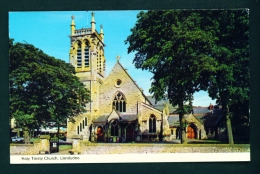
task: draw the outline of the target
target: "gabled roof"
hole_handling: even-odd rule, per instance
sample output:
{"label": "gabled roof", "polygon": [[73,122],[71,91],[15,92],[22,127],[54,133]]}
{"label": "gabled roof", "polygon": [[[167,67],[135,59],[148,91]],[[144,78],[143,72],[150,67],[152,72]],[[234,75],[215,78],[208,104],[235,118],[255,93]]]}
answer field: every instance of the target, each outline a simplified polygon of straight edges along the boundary
{"label": "gabled roof", "polygon": [[142,95],[146,100],[147,101],[148,101],[151,106],[152,104],[151,103],[147,98],[141,89],[137,84],[126,70],[118,60],[116,64],[115,64],[113,69],[112,70],[114,69],[117,64],[118,64],[127,75],[135,85],[141,93]]}
{"label": "gabled roof", "polygon": [[115,110],[112,110],[111,113],[107,114],[101,115],[92,122],[95,123],[105,123],[109,121],[109,119],[112,119],[108,117],[112,116],[110,115],[115,115],[113,116],[117,115],[119,118],[120,119],[121,119],[120,116],[119,112]]}
{"label": "gabled roof", "polygon": [[[179,119],[179,115],[175,114],[173,115],[169,115],[168,118],[169,126],[172,127],[176,127],[180,125]],[[186,120],[189,122],[194,122],[196,120],[200,122],[200,124],[203,124],[203,122],[197,118],[197,117],[192,114],[184,114],[185,121]]]}
{"label": "gabled roof", "polygon": [[213,114],[210,112],[206,113],[203,115],[196,116],[196,115],[194,116],[198,119],[203,123],[204,123],[204,126],[209,127],[214,127],[218,125],[216,124],[218,124],[221,119],[222,121],[223,116],[222,111],[221,109],[214,109]]}
{"label": "gabled roof", "polygon": [[156,111],[160,113],[161,113],[163,112],[152,105],[148,105],[148,104],[142,102],[142,105],[148,108]]}
{"label": "gabled roof", "polygon": [[170,104],[168,99],[157,101],[151,96],[147,96],[147,98],[153,106],[155,108],[161,111],[163,111],[163,110],[165,106],[165,104],[168,104],[169,113],[173,113],[177,108],[178,107],[175,107]]}
{"label": "gabled roof", "polygon": [[93,123],[102,123],[107,122],[107,120],[109,116],[110,115],[102,115],[100,116],[93,121]]}
{"label": "gabled roof", "polygon": [[113,109],[111,113],[109,114],[108,118],[108,122],[112,121],[110,120],[116,120],[114,119],[121,120],[120,113],[121,112],[117,112],[119,111]]}
{"label": "gabled roof", "polygon": [[[110,120],[112,120],[116,118],[117,119],[122,122],[132,122],[137,120],[138,116],[137,114],[123,113],[121,113],[115,110],[113,110],[110,114],[102,115],[101,115],[93,121],[93,123],[98,124],[98,123],[100,124],[104,124],[108,122],[110,122]],[[118,116],[118,118],[114,117],[115,118],[109,118],[111,115]]]}

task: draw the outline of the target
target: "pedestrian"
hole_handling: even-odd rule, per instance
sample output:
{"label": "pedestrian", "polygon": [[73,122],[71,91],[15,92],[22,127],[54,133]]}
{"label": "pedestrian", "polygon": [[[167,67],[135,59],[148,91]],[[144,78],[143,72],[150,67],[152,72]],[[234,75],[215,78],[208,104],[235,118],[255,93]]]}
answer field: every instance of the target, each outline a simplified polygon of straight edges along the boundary
{"label": "pedestrian", "polygon": [[210,102],[210,104],[208,108],[212,114],[213,112],[213,106]]}

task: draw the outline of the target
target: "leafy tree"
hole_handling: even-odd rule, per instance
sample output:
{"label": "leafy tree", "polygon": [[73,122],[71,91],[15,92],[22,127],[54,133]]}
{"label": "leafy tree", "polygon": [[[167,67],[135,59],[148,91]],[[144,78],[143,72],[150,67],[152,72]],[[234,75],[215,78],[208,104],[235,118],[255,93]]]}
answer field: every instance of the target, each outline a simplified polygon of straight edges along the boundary
{"label": "leafy tree", "polygon": [[[219,27],[216,33],[217,38],[216,45],[212,50],[212,55],[215,59],[218,64],[217,71],[213,75],[210,80],[208,91],[210,96],[213,98],[218,98],[217,102],[222,105],[225,116],[227,124],[229,143],[233,145],[233,137],[231,123],[230,118],[231,116],[229,107],[232,106],[232,112],[237,113],[238,108],[248,108],[246,112],[242,112],[247,116],[249,116],[249,48],[249,15],[247,10],[231,10],[227,11],[213,11],[210,15],[215,17],[215,20]],[[238,116],[235,113],[234,116]]]}
{"label": "leafy tree", "polygon": [[75,75],[75,71],[73,66],[63,61],[47,55],[37,48],[30,44],[19,43],[15,43],[10,39],[9,45],[10,71],[10,111],[11,117],[15,118],[18,124],[23,127],[25,126],[31,129],[39,128],[41,125],[45,126],[48,121],[55,121],[58,127],[68,119],[74,121],[73,117],[78,115],[85,111],[84,106],[89,100],[89,92]]}
{"label": "leafy tree", "polygon": [[209,51],[216,39],[212,33],[214,25],[205,30],[201,29],[201,21],[203,18],[198,11],[174,10],[169,10],[165,11],[155,11],[141,12],[137,17],[138,19],[135,27],[131,29],[132,34],[127,39],[125,42],[131,44],[128,48],[128,53],[136,51],[134,62],[136,67],[148,70],[154,74],[152,85],[150,91],[158,101],[159,100],[166,96],[172,105],[178,105],[178,110],[180,122],[181,134],[181,143],[186,143],[186,128],[184,114],[187,113],[190,107],[184,105],[187,103],[192,103],[194,92],[204,89],[205,90],[207,86],[207,79],[211,73],[215,71],[216,64],[213,57],[210,55]]}
{"label": "leafy tree", "polygon": [[[191,106],[194,92],[201,90],[208,90],[211,97],[219,99],[223,106],[224,114],[227,115],[227,121],[229,136],[229,140],[233,139],[227,106],[232,97],[234,103],[238,100],[248,99],[248,78],[249,74],[248,67],[248,25],[248,17],[244,15],[246,11],[241,12],[233,11],[214,11],[202,10],[198,11],[186,10],[165,10],[163,11],[154,11],[140,12],[137,17],[138,19],[136,25],[131,30],[132,34],[127,39],[124,43],[129,43],[128,53],[132,52],[136,53],[133,61],[136,67],[154,73],[152,85],[150,91],[158,101],[166,96],[173,105],[178,105],[181,133],[181,143],[186,143],[186,137],[184,113],[187,113],[190,107],[185,105],[188,101]],[[239,27],[242,27],[242,31],[240,31]]]}

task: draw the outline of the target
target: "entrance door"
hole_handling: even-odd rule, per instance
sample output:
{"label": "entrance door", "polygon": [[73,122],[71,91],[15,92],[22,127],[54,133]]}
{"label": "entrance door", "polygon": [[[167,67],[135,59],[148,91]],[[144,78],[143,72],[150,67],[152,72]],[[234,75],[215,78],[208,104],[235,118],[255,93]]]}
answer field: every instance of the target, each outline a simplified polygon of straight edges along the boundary
{"label": "entrance door", "polygon": [[104,141],[104,137],[103,128],[102,127],[98,127],[97,130],[97,141],[102,142]]}
{"label": "entrance door", "polygon": [[132,126],[128,126],[126,129],[126,141],[129,141],[127,142],[132,141],[134,140],[134,131]]}
{"label": "entrance door", "polygon": [[195,131],[193,127],[191,126],[189,126],[188,129],[187,135],[188,133],[187,138],[190,139],[195,139]]}

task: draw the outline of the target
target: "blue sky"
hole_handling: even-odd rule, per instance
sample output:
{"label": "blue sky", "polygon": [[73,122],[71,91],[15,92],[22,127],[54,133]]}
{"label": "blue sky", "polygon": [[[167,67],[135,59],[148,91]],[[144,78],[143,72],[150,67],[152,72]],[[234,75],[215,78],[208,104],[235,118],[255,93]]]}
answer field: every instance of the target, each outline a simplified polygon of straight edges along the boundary
{"label": "blue sky", "polygon": [[[69,55],[70,41],[69,37],[70,33],[71,16],[74,15],[75,19],[76,29],[85,28],[89,28],[91,19],[91,11],[66,11],[62,12],[9,12],[9,37],[14,39],[16,42],[20,42],[32,44],[43,51],[47,54],[63,60],[69,63]],[[125,45],[124,41],[126,40],[127,36],[131,34],[130,29],[133,28],[137,19],[136,17],[139,11],[128,10],[130,11],[95,11],[96,30],[100,33],[100,25],[103,25],[105,47],[106,67],[106,75],[108,75],[116,62],[116,56],[119,55],[121,56],[120,62],[128,71],[131,76],[144,91],[145,95],[151,95],[148,91],[151,84],[150,79],[152,78],[152,74],[147,71],[136,69],[132,63],[135,53],[127,54],[127,49],[128,45]],[[211,100],[206,92],[202,91],[194,94],[193,106],[208,106],[210,102],[215,105],[215,101]]]}

